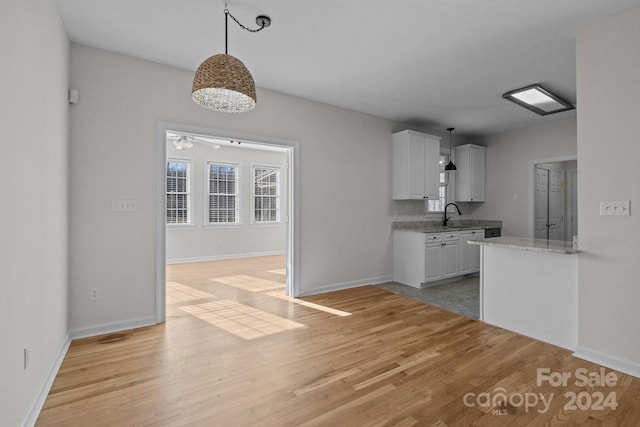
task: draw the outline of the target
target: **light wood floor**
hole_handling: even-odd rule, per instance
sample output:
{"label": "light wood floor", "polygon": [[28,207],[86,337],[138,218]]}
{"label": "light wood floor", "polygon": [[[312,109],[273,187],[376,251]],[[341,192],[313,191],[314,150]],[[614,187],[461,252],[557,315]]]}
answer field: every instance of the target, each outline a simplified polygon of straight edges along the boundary
{"label": "light wood floor", "polygon": [[[579,367],[595,373],[599,366],[572,357],[570,352],[371,286],[289,301],[284,295],[284,257],[259,258],[168,266],[168,316],[166,324],[72,342],[36,425],[43,426],[310,426],[424,425],[438,427],[479,425],[540,426],[546,425],[591,426],[640,426],[640,379],[616,372],[616,387],[577,387],[573,375]],[[565,410],[566,392],[615,393],[618,405],[616,410]],[[501,389],[516,400],[506,406],[466,406],[464,400],[465,394],[498,393]],[[536,386],[536,368],[572,374],[568,387]],[[554,393],[549,409],[541,414],[542,404],[528,410],[518,404],[517,393],[541,393],[548,401]],[[477,401],[468,395],[466,401],[472,404]]]}

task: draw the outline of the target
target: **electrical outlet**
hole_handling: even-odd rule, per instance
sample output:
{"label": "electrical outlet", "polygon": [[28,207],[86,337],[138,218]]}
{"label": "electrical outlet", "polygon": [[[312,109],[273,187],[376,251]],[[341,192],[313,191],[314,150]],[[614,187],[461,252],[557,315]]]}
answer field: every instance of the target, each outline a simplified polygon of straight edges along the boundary
{"label": "electrical outlet", "polygon": [[94,288],[90,290],[89,300],[95,300],[99,299],[99,288]]}
{"label": "electrical outlet", "polygon": [[23,349],[23,363],[24,369],[25,371],[28,367],[30,360],[30,351],[29,347],[27,347]]}

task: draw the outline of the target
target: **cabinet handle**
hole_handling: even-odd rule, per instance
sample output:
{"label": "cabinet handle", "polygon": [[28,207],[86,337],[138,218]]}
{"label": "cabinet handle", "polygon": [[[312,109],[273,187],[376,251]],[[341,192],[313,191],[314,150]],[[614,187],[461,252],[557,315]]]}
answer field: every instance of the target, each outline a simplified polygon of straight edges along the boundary
{"label": "cabinet handle", "polygon": [[423,196],[423,199],[428,199],[428,196]]}

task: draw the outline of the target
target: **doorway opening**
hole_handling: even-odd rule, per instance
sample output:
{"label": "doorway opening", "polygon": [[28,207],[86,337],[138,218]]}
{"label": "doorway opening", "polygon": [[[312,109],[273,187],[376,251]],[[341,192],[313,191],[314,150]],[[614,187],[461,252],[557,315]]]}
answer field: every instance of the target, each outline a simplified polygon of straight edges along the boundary
{"label": "doorway opening", "polygon": [[548,240],[571,241],[577,237],[577,226],[578,222],[577,209],[577,188],[578,182],[577,161],[575,157],[548,159],[531,162],[530,169],[532,185],[531,190],[531,201],[530,216],[531,234],[534,238]]}
{"label": "doorway opening", "polygon": [[[168,123],[158,123],[158,236],[156,309],[158,322],[165,321],[167,300],[186,298],[192,300],[212,295],[212,284],[237,290],[266,292],[277,291],[283,296],[297,296],[296,215],[296,166],[297,142],[273,141],[266,138],[238,135]],[[171,280],[177,273],[202,286],[191,286]],[[190,271],[199,273],[192,277]]]}

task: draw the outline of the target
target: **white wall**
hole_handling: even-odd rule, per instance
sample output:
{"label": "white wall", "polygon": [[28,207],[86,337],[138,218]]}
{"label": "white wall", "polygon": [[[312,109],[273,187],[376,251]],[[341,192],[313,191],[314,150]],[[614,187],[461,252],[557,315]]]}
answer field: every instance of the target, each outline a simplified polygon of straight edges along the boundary
{"label": "white wall", "polygon": [[[503,220],[503,235],[532,237],[530,231],[530,217],[533,209],[530,205],[530,191],[531,187],[530,162],[535,160],[560,158],[577,155],[576,118],[570,117],[566,119],[549,122],[542,125],[493,135],[475,140],[474,143],[487,147],[486,165],[486,201],[482,203],[462,203],[461,208],[470,213],[474,219]],[[559,113],[572,116],[574,113]]]}
{"label": "white wall", "polygon": [[[284,222],[276,224],[251,224],[252,168],[254,164],[259,165],[278,166],[280,170],[281,219],[284,219],[286,198],[287,157],[284,152],[269,151],[243,148],[246,144],[242,145],[221,143],[218,149],[196,142],[191,149],[177,150],[172,142],[167,142],[167,158],[188,159],[191,165],[191,186],[192,216],[190,225],[168,225],[166,237],[166,255],[168,263],[230,258],[241,256],[252,256],[285,253],[286,247],[286,233]],[[239,193],[240,225],[205,226],[206,217],[205,210],[208,205],[206,198],[207,186],[207,161],[237,164],[239,169]]]}
{"label": "white wall", "polygon": [[[55,2],[44,0],[2,2],[0,18],[0,126],[2,137],[0,148],[2,193],[0,255],[0,424],[8,426],[30,425],[37,414],[39,393],[46,390],[45,383],[55,367],[58,357],[68,344],[67,325],[67,233],[67,166],[68,162],[67,89],[69,44]],[[23,371],[23,350],[26,346],[30,348],[31,358],[28,369]]]}
{"label": "white wall", "polygon": [[[157,122],[163,121],[299,142],[301,203],[300,216],[300,291],[306,293],[323,290],[332,285],[383,280],[391,275],[390,217],[391,189],[391,132],[398,130],[397,124],[380,118],[265,90],[258,90],[258,106],[252,111],[238,116],[212,112],[195,105],[189,96],[194,73],[82,46],[71,45],[71,86],[80,90],[80,103],[71,109],[71,187],[70,280],[70,324],[75,330],[130,320],[143,322],[152,321],[155,314],[156,228],[156,166]],[[138,212],[124,214],[111,212],[111,199],[138,199]],[[90,289],[100,288],[101,299],[89,301]]]}
{"label": "white wall", "polygon": [[[581,251],[579,270],[580,333],[578,353],[595,353],[623,362],[629,362],[636,376],[640,376],[640,271],[638,264],[640,253],[640,186],[640,171],[639,164],[640,154],[638,113],[640,109],[640,55],[637,42],[640,38],[640,8],[635,8],[581,30],[577,38],[578,141],[579,181],[578,197],[579,209],[579,243]],[[631,200],[631,216],[599,216],[599,201]]]}

